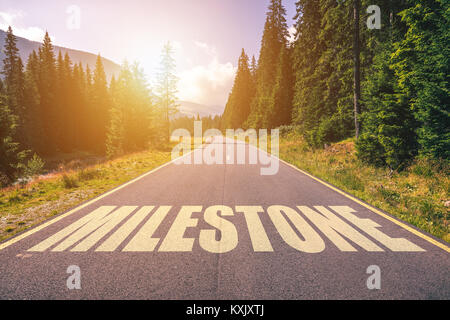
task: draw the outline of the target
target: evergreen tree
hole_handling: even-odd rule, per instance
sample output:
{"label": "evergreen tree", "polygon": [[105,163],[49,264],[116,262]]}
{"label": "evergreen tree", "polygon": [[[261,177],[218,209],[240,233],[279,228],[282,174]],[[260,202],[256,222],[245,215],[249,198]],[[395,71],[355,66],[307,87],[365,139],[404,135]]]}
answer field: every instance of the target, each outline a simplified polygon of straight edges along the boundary
{"label": "evergreen tree", "polygon": [[173,56],[174,51],[169,41],[163,48],[161,66],[157,81],[156,92],[158,96],[161,109],[163,122],[167,133],[164,140],[168,141],[170,136],[170,117],[177,112],[178,105],[177,102],[177,87],[178,79],[175,74],[176,65]]}
{"label": "evergreen tree", "polygon": [[234,129],[243,128],[244,122],[248,119],[251,109],[251,103],[255,94],[255,83],[249,67],[249,60],[243,48],[238,64],[238,69],[232,90],[224,112],[222,125],[223,129]]}
{"label": "evergreen tree", "polygon": [[151,93],[149,89],[142,71],[137,64],[130,66],[126,61],[122,67],[118,80],[113,79],[110,86],[110,93],[112,102],[112,106],[110,110],[110,117],[107,136],[106,150],[108,157],[113,157],[118,156],[126,152],[130,152],[142,150],[148,147],[155,134],[155,127],[154,123],[155,115],[155,110]]}
{"label": "evergreen tree", "polygon": [[288,29],[285,16],[286,12],[281,0],[271,0],[266,19],[261,46],[257,75],[257,88],[256,95],[252,103],[251,109],[251,113],[247,122],[247,127],[262,128],[269,128],[269,122],[268,116],[270,112],[270,109],[273,104],[272,95],[276,83],[277,69],[273,67],[278,64],[282,48],[287,46]]}
{"label": "evergreen tree", "polygon": [[284,125],[289,125],[292,121],[292,108],[293,98],[294,78],[291,57],[291,53],[289,48],[283,46],[281,51],[277,69],[276,83],[272,95],[272,99],[268,118],[269,128],[275,128]]}
{"label": "evergreen tree", "polygon": [[399,85],[407,94],[413,109],[413,113],[419,124],[418,134],[420,146],[420,152],[424,155],[436,158],[450,159],[450,120],[449,93],[450,67],[449,59],[450,55],[450,28],[450,2],[445,0],[409,0],[410,7],[400,13],[407,27],[407,31],[404,38],[396,47],[394,68],[399,80]]}
{"label": "evergreen tree", "polygon": [[111,81],[109,91],[111,98],[111,106],[109,113],[109,124],[107,133],[106,148],[106,153],[109,159],[121,155],[124,153],[124,117],[122,108],[120,108],[120,94],[118,86],[114,77],[113,77]]}
{"label": "evergreen tree", "polygon": [[353,3],[349,1],[339,2],[332,0],[309,1],[301,0],[297,2],[297,30],[298,36],[295,43],[295,58],[296,82],[294,104],[294,122],[299,125],[307,141],[314,146],[322,146],[326,143],[338,141],[351,135],[354,129],[354,114],[353,110],[354,94],[353,27]]}
{"label": "evergreen tree", "polygon": [[[296,28],[298,36],[295,42],[294,49],[294,58],[295,78],[293,121],[300,129],[304,136],[308,138],[311,131],[319,126],[323,94],[325,89],[318,73],[319,60],[325,49],[325,45],[324,40],[318,37],[321,27],[322,17],[319,2],[316,1],[301,0],[297,2]],[[307,139],[310,143],[312,139]]]}
{"label": "evergreen tree", "polygon": [[57,149],[68,153],[70,150],[68,143],[70,128],[69,122],[71,118],[69,113],[70,111],[68,107],[69,82],[68,75],[65,69],[64,60],[61,51],[59,51],[56,63],[56,74],[57,80],[55,84],[55,103],[56,105],[53,111],[55,115],[53,115],[56,120],[53,124],[54,128],[53,133]]}
{"label": "evergreen tree", "polygon": [[374,61],[373,72],[370,81],[365,82],[364,101],[366,108],[363,114],[363,129],[362,134],[357,142],[358,157],[365,162],[379,166],[388,166],[394,170],[402,169],[417,153],[417,137],[415,132],[417,124],[414,118],[408,101],[402,91],[399,87],[393,71],[390,67],[393,44],[389,42],[383,45],[384,50],[377,54]]}
{"label": "evergreen tree", "polygon": [[251,63],[250,67],[250,71],[253,78],[253,80],[256,84],[257,68],[258,68],[257,65],[256,59],[254,55],[253,54]]}
{"label": "evergreen tree", "polygon": [[17,116],[14,115],[12,111],[6,104],[7,99],[3,94],[0,98],[0,187],[4,186],[12,182],[17,178],[18,172],[22,165],[23,161],[26,156],[26,152],[19,150],[19,143],[14,140],[15,132],[17,125]]}
{"label": "evergreen tree", "polygon": [[5,40],[4,49],[5,58],[3,60],[3,68],[1,73],[4,77],[4,84],[6,89],[6,93],[7,103],[9,107],[16,115],[19,113],[18,94],[19,89],[18,78],[22,71],[19,67],[19,51],[17,47],[17,39],[13,32],[11,27],[9,27],[6,36]]}
{"label": "evergreen tree", "polygon": [[29,55],[24,76],[24,111],[22,116],[24,124],[24,128],[26,139],[26,146],[38,153],[42,151],[44,147],[44,142],[42,141],[43,133],[39,107],[40,99],[37,82],[39,77],[39,63],[37,55],[35,51],[34,51]]}
{"label": "evergreen tree", "polygon": [[396,43],[404,38],[406,31],[406,27],[397,14],[407,7],[406,1],[391,2],[385,0],[378,3],[382,11],[382,30],[372,30],[367,36],[367,42],[371,49],[371,54],[367,59],[371,63],[367,67],[366,78],[363,84],[363,97],[362,101],[365,108],[362,119],[362,133],[356,145],[358,152],[358,157],[365,162],[379,166],[387,166],[394,170],[401,170],[417,153],[418,147],[416,129],[418,124],[414,118],[407,93],[399,86],[398,79],[392,67],[393,63],[392,55],[395,51]]}
{"label": "evergreen tree", "polygon": [[106,76],[103,65],[101,56],[98,55],[93,77],[92,92],[92,107],[94,108],[93,113],[94,121],[92,130],[93,134],[93,149],[99,152],[104,152],[108,122],[109,122],[109,118],[108,111],[110,107],[110,101],[108,92]]}
{"label": "evergreen tree", "polygon": [[56,69],[54,49],[49,35],[47,31],[42,45],[39,49],[39,78],[38,85],[40,100],[40,119],[43,126],[44,137],[41,138],[47,142],[44,146],[46,150],[42,150],[47,154],[55,154],[58,150],[58,133],[59,128],[57,124],[59,119],[58,117],[55,87],[56,89]]}

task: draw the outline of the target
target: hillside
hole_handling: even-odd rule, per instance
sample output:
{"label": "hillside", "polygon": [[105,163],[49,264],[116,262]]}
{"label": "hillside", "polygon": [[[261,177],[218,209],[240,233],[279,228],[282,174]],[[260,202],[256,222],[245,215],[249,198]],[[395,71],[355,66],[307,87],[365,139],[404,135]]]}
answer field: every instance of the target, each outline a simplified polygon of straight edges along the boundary
{"label": "hillside", "polygon": [[[67,51],[73,63],[77,63],[81,62],[84,66],[88,64],[92,71],[95,67],[97,55],[90,53],[72,49],[64,48],[65,47],[54,46],[56,55],[60,50],[64,56]],[[37,51],[41,44],[41,43],[28,40],[24,38],[17,37],[17,46],[20,51],[20,55],[25,64],[27,60],[29,55],[33,50]],[[110,60],[104,58],[102,59],[106,75],[110,79],[113,75],[117,75],[120,70],[120,66]],[[0,48],[2,48],[0,54],[0,68],[2,67],[4,56],[3,50],[6,32],[0,29]]]}
{"label": "hillside", "polygon": [[177,118],[185,116],[192,117],[197,117],[198,114],[201,118],[211,116],[213,117],[222,114],[224,110],[224,106],[209,106],[201,104],[185,101],[179,101],[179,112],[173,118]]}

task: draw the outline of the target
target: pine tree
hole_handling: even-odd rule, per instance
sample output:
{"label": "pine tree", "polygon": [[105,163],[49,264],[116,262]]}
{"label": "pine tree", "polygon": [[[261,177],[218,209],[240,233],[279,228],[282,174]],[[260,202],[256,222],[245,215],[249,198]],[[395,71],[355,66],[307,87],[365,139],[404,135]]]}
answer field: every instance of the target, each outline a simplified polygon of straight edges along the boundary
{"label": "pine tree", "polygon": [[55,122],[53,124],[54,128],[53,132],[54,136],[54,140],[58,149],[64,152],[69,152],[70,150],[67,142],[70,129],[69,122],[71,118],[68,108],[68,85],[69,87],[68,75],[65,70],[64,61],[61,51],[59,51],[58,56],[56,62],[56,76],[57,80],[55,84],[55,107],[53,111],[54,115]]}
{"label": "pine tree", "polygon": [[159,71],[157,82],[156,91],[157,95],[158,93],[160,107],[162,108],[162,117],[166,132],[165,139],[168,142],[170,135],[170,117],[177,112],[178,105],[177,102],[177,87],[178,79],[175,74],[176,65],[173,57],[174,51],[169,41],[163,48],[160,73]]}
{"label": "pine tree", "polygon": [[297,2],[296,28],[298,35],[294,48],[294,58],[295,78],[293,121],[300,129],[304,136],[308,138],[312,130],[317,127],[320,122],[320,108],[324,90],[323,82],[321,82],[318,73],[319,60],[325,49],[325,45],[324,40],[318,37],[321,27],[322,16],[319,3],[318,1],[301,0]]}
{"label": "pine tree", "polygon": [[297,30],[298,35],[295,45],[295,58],[296,82],[294,104],[294,121],[300,128],[309,144],[316,146],[322,146],[326,143],[335,142],[348,137],[355,131],[353,106],[354,102],[353,41],[353,3],[349,1],[343,2],[328,0],[313,1],[299,0],[297,4]]}
{"label": "pine tree", "polygon": [[450,66],[449,62],[450,50],[449,46],[450,40],[450,32],[448,27],[450,23],[450,2],[443,0],[409,0],[410,8],[401,12],[402,19],[408,28],[404,39],[398,43],[394,57],[394,68],[399,80],[399,85],[408,94],[415,118],[419,123],[418,134],[421,154],[435,158],[450,159],[450,119],[449,94]]}
{"label": "pine tree", "polygon": [[14,115],[12,111],[6,104],[7,99],[3,94],[0,98],[0,188],[12,182],[17,178],[19,169],[20,169],[27,153],[23,151],[19,151],[19,143],[14,140],[15,132],[17,125],[17,116]]}
{"label": "pine tree", "polygon": [[37,82],[39,77],[39,63],[37,55],[35,51],[34,51],[29,55],[24,76],[24,100],[23,104],[25,109],[23,113],[24,128],[26,139],[26,146],[39,154],[44,149],[44,144],[42,140],[43,132],[39,108],[40,98]]}
{"label": "pine tree", "polygon": [[392,68],[393,62],[392,56],[395,51],[396,43],[404,38],[406,31],[406,26],[394,12],[398,13],[407,8],[406,0],[394,2],[384,1],[379,4],[382,11],[382,29],[371,31],[367,36],[367,42],[371,49],[370,56],[366,58],[368,71],[366,73],[366,78],[363,83],[362,102],[364,106],[364,111],[362,115],[362,133],[356,145],[358,152],[358,157],[365,162],[378,166],[387,166],[394,170],[402,170],[417,153],[418,146],[416,128],[418,124],[414,118],[407,93],[399,85],[397,76]]}
{"label": "pine tree", "polygon": [[90,150],[91,146],[90,139],[91,134],[90,130],[91,126],[90,127],[91,116],[89,112],[90,110],[89,99],[87,90],[86,75],[83,68],[82,64],[78,62],[73,68],[73,78],[74,86],[73,90],[74,99],[73,103],[77,111],[74,118],[75,124],[75,139],[74,143],[76,148],[80,150]]}
{"label": "pine tree", "polygon": [[139,151],[147,148],[154,137],[156,128],[154,124],[155,114],[152,96],[147,84],[143,73],[137,64],[130,66],[126,61],[123,65],[118,79],[113,78],[110,87],[111,102],[110,117],[107,136],[106,150],[108,157],[115,157],[127,152]]}
{"label": "pine tree", "polygon": [[272,95],[275,85],[277,69],[273,67],[278,64],[282,48],[287,46],[288,29],[285,16],[286,12],[281,0],[271,0],[266,19],[261,46],[257,75],[257,92],[251,107],[251,113],[247,122],[247,127],[262,128],[269,128],[269,122],[268,116],[273,102]]}
{"label": "pine tree", "polygon": [[3,60],[3,68],[1,73],[4,77],[4,83],[6,90],[7,104],[16,115],[20,112],[18,102],[17,95],[19,89],[18,86],[19,66],[19,51],[17,47],[17,39],[13,32],[11,27],[9,27],[6,36],[5,40],[4,49],[5,58]]}
{"label": "pine tree", "polygon": [[243,48],[238,64],[238,69],[232,90],[224,112],[222,127],[224,129],[234,129],[243,128],[244,122],[248,119],[251,109],[251,103],[256,92],[254,80],[249,67],[248,57]]}
{"label": "pine tree", "polygon": [[258,68],[257,65],[256,59],[254,55],[253,54],[251,63],[250,67],[250,71],[253,79],[256,84],[257,68]]}
{"label": "pine tree", "polygon": [[17,123],[16,138],[22,145],[26,144],[26,135],[24,125],[24,117],[25,107],[24,103],[25,93],[25,80],[23,68],[24,68],[22,60],[19,55],[19,51],[17,47],[17,39],[13,33],[13,32],[10,26],[6,35],[4,49],[3,51],[5,55],[3,62],[3,68],[1,73],[4,77],[5,91],[7,101],[5,101],[15,116],[17,116]]}
{"label": "pine tree", "polygon": [[[121,107],[121,94],[119,86],[121,80],[116,81],[115,77],[112,77],[110,85],[109,92],[111,99],[111,107],[109,111],[109,122],[107,134],[106,147],[106,153],[109,158],[113,158],[122,155],[124,152],[125,127],[123,111]],[[125,64],[122,68],[120,76],[123,79]]]}
{"label": "pine tree", "polygon": [[58,150],[58,131],[59,129],[57,124],[59,114],[57,110],[58,109],[55,92],[56,84],[56,69],[54,49],[50,38],[47,31],[42,45],[39,49],[39,78],[38,85],[40,100],[40,116],[43,127],[44,137],[41,138],[48,142],[46,143],[44,152],[48,154],[55,154]]}
{"label": "pine tree", "polygon": [[268,117],[269,128],[275,128],[284,125],[289,125],[292,121],[292,108],[293,98],[294,78],[291,57],[291,53],[289,48],[283,46],[281,51],[277,69],[276,81],[272,96],[272,103]]}
{"label": "pine tree", "polygon": [[93,115],[95,120],[93,124],[93,149],[104,154],[105,150],[105,146],[107,130],[109,119],[108,111],[110,107],[110,101],[108,93],[107,82],[106,76],[103,65],[101,56],[97,55],[96,66],[94,71],[92,89],[92,99]]}
{"label": "pine tree", "polygon": [[366,109],[363,115],[363,129],[362,134],[357,142],[358,157],[365,162],[371,164],[378,166],[387,166],[394,170],[401,170],[417,153],[417,137],[415,132],[417,124],[413,116],[408,100],[400,88],[392,68],[390,69],[393,43],[387,42],[376,56],[374,62],[373,71],[370,81],[365,82],[364,97],[364,102]]}

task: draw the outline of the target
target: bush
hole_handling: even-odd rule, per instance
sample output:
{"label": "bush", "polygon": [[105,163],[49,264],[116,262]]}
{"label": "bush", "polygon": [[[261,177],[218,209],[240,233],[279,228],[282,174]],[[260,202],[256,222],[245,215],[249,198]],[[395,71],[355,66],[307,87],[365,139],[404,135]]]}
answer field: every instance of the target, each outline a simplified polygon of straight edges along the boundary
{"label": "bush", "polygon": [[376,166],[377,167],[381,167],[386,166],[386,154],[384,149],[382,145],[378,141],[376,136],[367,132],[366,132],[357,140],[356,144],[357,156],[363,163]]}
{"label": "bush", "polygon": [[322,148],[326,144],[338,142],[350,136],[350,132],[346,127],[347,120],[343,116],[339,115],[334,115],[336,116],[322,118],[318,127],[311,130],[306,133],[305,137],[309,145],[316,148]]}
{"label": "bush", "polygon": [[65,174],[64,174],[62,178],[63,184],[66,189],[71,189],[79,187],[77,179],[74,177],[69,176]]}
{"label": "bush", "polygon": [[298,127],[297,127],[293,125],[284,125],[277,128],[279,129],[280,137],[287,137],[291,134],[296,132],[297,130],[298,132]]}
{"label": "bush", "polygon": [[2,188],[8,186],[11,182],[7,175],[1,172],[0,173],[0,188]]}
{"label": "bush", "polygon": [[78,174],[78,180],[83,181],[87,181],[95,179],[101,176],[101,172],[99,170],[93,169],[82,169]]}
{"label": "bush", "polygon": [[45,162],[36,154],[33,155],[33,156],[28,162],[24,170],[24,177],[32,177],[41,174],[45,165]]}

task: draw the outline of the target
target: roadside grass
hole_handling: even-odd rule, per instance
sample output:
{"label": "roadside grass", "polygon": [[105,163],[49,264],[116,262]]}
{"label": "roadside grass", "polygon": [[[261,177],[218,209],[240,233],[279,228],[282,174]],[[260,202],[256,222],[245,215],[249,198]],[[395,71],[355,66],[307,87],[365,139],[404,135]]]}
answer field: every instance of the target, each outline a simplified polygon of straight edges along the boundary
{"label": "roadside grass", "polygon": [[157,150],[147,151],[131,154],[109,161],[105,160],[101,163],[85,166],[79,160],[75,166],[73,161],[68,165],[60,165],[58,170],[44,176],[40,176],[26,185],[18,185],[0,190],[0,242],[12,236],[80,204],[139,176],[171,160],[171,152],[173,145],[171,144]]}
{"label": "roadside grass", "polygon": [[445,205],[450,199],[450,169],[448,164],[432,162],[425,160],[418,160],[403,172],[392,172],[388,169],[371,167],[362,163],[357,159],[353,139],[334,144],[323,149],[311,150],[299,135],[295,133],[290,133],[280,138],[280,158],[317,177],[328,182],[376,207],[381,209],[441,239],[450,242],[450,229],[449,224],[450,208]]}

